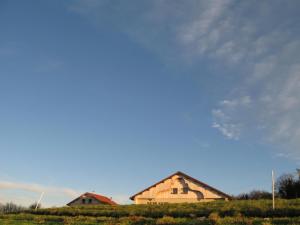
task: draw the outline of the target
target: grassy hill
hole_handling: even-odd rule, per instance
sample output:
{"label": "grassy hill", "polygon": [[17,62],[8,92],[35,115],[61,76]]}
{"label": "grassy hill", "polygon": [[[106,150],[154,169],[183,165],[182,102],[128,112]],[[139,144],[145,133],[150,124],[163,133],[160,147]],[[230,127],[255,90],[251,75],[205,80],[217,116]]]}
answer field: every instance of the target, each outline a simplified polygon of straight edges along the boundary
{"label": "grassy hill", "polygon": [[32,211],[28,210],[17,214],[6,214],[0,215],[0,224],[91,224],[121,224],[119,225],[130,224],[140,225],[147,224],[191,224],[207,225],[211,224],[230,225],[243,224],[248,225],[261,224],[266,225],[275,224],[282,225],[286,224],[293,225],[300,225],[300,199],[294,200],[276,200],[276,209],[272,211],[272,202],[268,200],[229,201],[231,202],[218,201],[208,203],[186,204],[141,205],[106,206],[82,207],[74,208],[66,207],[58,208],[40,209],[37,211]]}

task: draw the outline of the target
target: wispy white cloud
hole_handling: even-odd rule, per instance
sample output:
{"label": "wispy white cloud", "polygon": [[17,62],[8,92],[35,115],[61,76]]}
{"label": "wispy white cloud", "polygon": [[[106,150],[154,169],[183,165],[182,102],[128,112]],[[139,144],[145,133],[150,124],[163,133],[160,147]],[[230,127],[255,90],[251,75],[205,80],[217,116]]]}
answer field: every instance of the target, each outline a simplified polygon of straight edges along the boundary
{"label": "wispy white cloud", "polygon": [[218,109],[213,109],[212,112],[214,119],[214,121],[212,125],[212,128],[215,128],[221,132],[226,138],[231,139],[238,140],[240,135],[241,129],[240,124],[235,124],[231,122],[231,118],[226,115],[222,110]]}
{"label": "wispy white cloud", "polygon": [[[300,71],[300,63],[295,59],[300,57],[299,51],[300,49],[300,42],[296,41],[285,44],[276,54],[271,57],[262,58],[260,62],[254,63],[253,70],[255,72],[249,74],[239,88],[234,88],[234,94],[232,94],[230,99],[223,100],[217,109],[223,113],[231,123],[241,123],[248,129],[244,130],[247,132],[251,131],[261,133],[264,140],[268,141],[277,145],[282,151],[286,151],[284,154],[290,158],[297,159],[300,155]],[[245,92],[252,95],[250,105],[238,103],[241,97]],[[218,118],[213,114],[214,120]]]}
{"label": "wispy white cloud", "polygon": [[[12,202],[15,204],[21,205],[24,206],[30,206],[28,205],[32,204],[38,200],[38,196],[35,197],[37,198],[34,198],[27,196],[15,194],[13,195],[5,193],[1,193],[0,191],[0,205],[3,204],[7,203]],[[42,204],[43,207],[46,205]]]}
{"label": "wispy white cloud", "polygon": [[[11,202],[27,206],[31,204],[37,200],[42,192],[44,192],[44,197],[42,202],[42,206],[46,207],[59,206],[63,206],[73,199],[73,198],[77,197],[85,191],[79,191],[71,188],[61,187],[49,186],[33,183],[26,183],[6,181],[0,181],[0,203]],[[130,196],[123,194],[118,193],[116,194],[111,193],[106,196],[112,197],[114,201],[120,204],[127,204],[131,203],[129,199]]]}
{"label": "wispy white cloud", "polygon": [[[108,22],[167,61],[177,60],[187,62],[197,62],[204,60],[214,65],[219,65],[232,68],[237,77],[232,86],[228,86],[228,95],[220,101],[212,111],[213,122],[212,127],[218,130],[228,139],[238,139],[246,133],[253,132],[259,133],[263,139],[280,146],[291,159],[300,156],[300,52],[300,36],[298,11],[300,7],[300,1],[292,0],[285,3],[279,0],[269,1],[247,1],[225,0],[202,1],[196,0],[183,1],[169,0],[137,1],[130,4],[123,1],[114,1],[74,0],[69,9],[86,17],[98,25]],[[219,80],[224,78],[220,75]]]}
{"label": "wispy white cloud", "polygon": [[250,109],[252,105],[252,99],[251,97],[247,95],[248,96],[240,96],[239,98],[233,99],[225,99],[223,100],[218,104],[219,108],[215,109],[212,110],[213,122],[212,127],[215,128],[221,132],[225,137],[229,139],[238,140],[240,137],[242,131],[243,125],[244,124],[240,121],[235,119],[240,117],[239,113],[236,113],[237,109],[242,110],[240,111],[245,111]]}
{"label": "wispy white cloud", "polygon": [[[15,194],[11,195],[7,195],[9,194],[4,195],[1,199],[2,202],[7,201],[5,202],[9,202],[11,201],[19,204],[28,205],[32,203],[38,199],[32,199],[32,197],[29,197],[30,193],[36,193],[38,197],[43,191],[45,193],[45,197],[50,200],[49,201],[48,203],[47,201],[42,205],[51,206],[51,204],[55,204],[55,200],[59,199],[58,200],[58,204],[59,204],[61,199],[68,199],[73,198],[79,195],[80,193],[76,190],[70,188],[60,187],[46,186],[38,184],[32,183],[23,183],[7,181],[0,181],[0,193],[1,195],[4,191],[5,192],[13,190]],[[18,195],[18,191],[21,191],[22,195]],[[25,190],[25,195],[24,193]],[[65,204],[67,203],[62,203]]]}
{"label": "wispy white cloud", "polygon": [[31,183],[20,183],[5,181],[0,181],[0,189],[19,189],[27,191],[35,192],[36,193],[40,193],[44,192],[51,195],[66,195],[72,197],[74,197],[78,195],[78,192],[72,189],[68,188],[49,187]]}

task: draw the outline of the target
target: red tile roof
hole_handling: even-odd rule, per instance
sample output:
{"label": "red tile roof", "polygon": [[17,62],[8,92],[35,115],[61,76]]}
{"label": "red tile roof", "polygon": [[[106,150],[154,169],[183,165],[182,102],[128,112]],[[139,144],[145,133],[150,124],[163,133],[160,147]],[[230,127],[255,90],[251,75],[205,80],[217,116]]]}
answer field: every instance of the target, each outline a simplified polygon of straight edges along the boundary
{"label": "red tile roof", "polygon": [[119,205],[111,199],[105,196],[103,196],[98,194],[86,192],[86,193],[83,194],[66,205],[70,205],[77,200],[83,197],[90,197],[95,199],[102,203],[112,205]]}
{"label": "red tile roof", "polygon": [[112,200],[112,199],[105,196],[99,195],[100,194],[90,193],[88,192],[84,194],[85,196],[92,197],[96,199],[101,202],[112,205],[117,205],[117,203]]}

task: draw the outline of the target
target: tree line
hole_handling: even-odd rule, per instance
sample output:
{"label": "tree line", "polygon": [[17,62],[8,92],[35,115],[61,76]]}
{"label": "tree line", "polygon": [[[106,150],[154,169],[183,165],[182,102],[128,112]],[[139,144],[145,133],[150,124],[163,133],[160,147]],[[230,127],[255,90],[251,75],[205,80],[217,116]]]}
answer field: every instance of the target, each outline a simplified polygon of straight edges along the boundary
{"label": "tree line", "polygon": [[[287,199],[291,199],[300,198],[300,169],[297,169],[295,174],[291,173],[284,174],[279,177],[276,179],[275,188],[275,196],[279,198]],[[235,195],[235,199],[244,200],[268,199],[272,199],[272,193],[267,191],[258,190],[254,190],[247,193],[242,193],[236,196]]]}
{"label": "tree line", "polygon": [[36,208],[37,206],[37,208],[41,208],[41,204],[34,203],[27,207],[25,207],[20,205],[14,204],[16,203],[8,202],[10,203],[2,204],[0,202],[0,214],[7,213],[15,213],[22,212],[29,209],[33,209],[32,210]]}

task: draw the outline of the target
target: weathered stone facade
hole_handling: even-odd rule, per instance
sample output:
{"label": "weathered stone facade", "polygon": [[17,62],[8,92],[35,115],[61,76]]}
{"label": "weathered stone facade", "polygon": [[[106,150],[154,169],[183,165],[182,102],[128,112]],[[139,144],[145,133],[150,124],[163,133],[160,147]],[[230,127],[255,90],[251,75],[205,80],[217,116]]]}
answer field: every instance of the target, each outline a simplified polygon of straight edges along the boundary
{"label": "weathered stone facade", "polygon": [[163,180],[131,197],[131,200],[134,200],[135,204],[140,204],[173,203],[189,203],[209,201],[220,199],[226,200],[230,199],[230,196],[216,189],[185,174],[181,172],[178,172]]}

